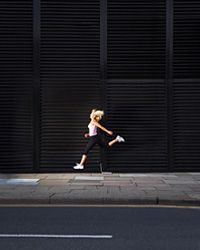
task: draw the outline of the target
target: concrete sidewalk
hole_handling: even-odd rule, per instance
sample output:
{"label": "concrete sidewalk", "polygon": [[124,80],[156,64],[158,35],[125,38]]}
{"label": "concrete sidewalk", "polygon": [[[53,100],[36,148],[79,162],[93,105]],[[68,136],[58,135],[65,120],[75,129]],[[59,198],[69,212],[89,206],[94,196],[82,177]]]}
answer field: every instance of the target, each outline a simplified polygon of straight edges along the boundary
{"label": "concrete sidewalk", "polygon": [[0,174],[0,204],[87,204],[131,204],[174,205],[191,205],[200,206],[200,173],[190,173],[166,173],[126,174],[111,174],[113,173],[91,174],[80,173],[74,174]]}

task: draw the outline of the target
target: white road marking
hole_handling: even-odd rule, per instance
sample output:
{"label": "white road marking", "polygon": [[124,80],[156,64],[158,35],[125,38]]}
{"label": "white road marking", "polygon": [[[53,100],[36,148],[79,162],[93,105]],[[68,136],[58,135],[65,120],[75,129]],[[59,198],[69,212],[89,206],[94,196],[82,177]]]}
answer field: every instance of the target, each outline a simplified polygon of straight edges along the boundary
{"label": "white road marking", "polygon": [[62,235],[46,234],[0,234],[0,238],[77,238],[94,239],[110,239],[114,236],[110,235]]}

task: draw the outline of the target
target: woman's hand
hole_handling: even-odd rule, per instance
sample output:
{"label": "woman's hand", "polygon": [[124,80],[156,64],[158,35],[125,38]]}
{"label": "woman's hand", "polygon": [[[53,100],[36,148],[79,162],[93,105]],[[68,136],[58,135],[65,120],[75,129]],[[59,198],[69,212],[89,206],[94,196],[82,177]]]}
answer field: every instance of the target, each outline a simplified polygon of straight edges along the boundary
{"label": "woman's hand", "polygon": [[106,132],[111,136],[113,135],[113,132],[111,131]]}
{"label": "woman's hand", "polygon": [[85,138],[88,138],[89,136],[88,132],[87,134],[86,132],[84,135]]}

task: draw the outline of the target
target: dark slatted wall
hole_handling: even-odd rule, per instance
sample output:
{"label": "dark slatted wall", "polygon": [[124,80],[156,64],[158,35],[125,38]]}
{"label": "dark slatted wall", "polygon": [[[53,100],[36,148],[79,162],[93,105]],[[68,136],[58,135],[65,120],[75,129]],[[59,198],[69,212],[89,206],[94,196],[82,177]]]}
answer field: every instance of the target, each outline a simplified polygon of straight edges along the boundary
{"label": "dark slatted wall", "polygon": [[105,171],[133,172],[144,171],[199,171],[200,157],[200,0],[40,0],[5,0],[0,2],[0,150],[0,172],[50,172],[73,171],[72,167],[80,158],[87,141],[83,136],[87,129],[91,108],[105,108],[106,117],[105,124],[112,131],[125,137],[126,143],[114,146],[109,152],[100,154],[98,146],[90,153],[89,161],[84,171],[99,171],[100,160]]}
{"label": "dark slatted wall", "polygon": [[[79,161],[83,150],[87,141],[83,136],[84,132],[88,130],[87,127],[89,120],[90,109],[94,107],[99,107],[100,103],[100,37],[100,8],[98,0],[41,0],[41,68],[40,72],[41,80],[41,140],[40,169],[53,171],[68,170],[72,171],[73,164]],[[97,147],[92,153],[87,165],[86,171],[99,169],[99,152]]]}
{"label": "dark slatted wall", "polygon": [[174,3],[174,103],[173,108],[174,130],[174,166],[175,170],[200,170],[200,0],[175,0]]}
{"label": "dark slatted wall", "polygon": [[116,171],[141,171],[162,170],[166,169],[167,159],[167,132],[166,109],[165,74],[165,1],[161,0],[150,1],[148,0],[137,0],[133,1],[127,0],[108,0],[108,50],[107,83],[107,99],[106,97],[108,120],[108,126],[116,132],[125,137],[126,143],[122,145],[117,145],[109,152],[107,162],[109,170]]}
{"label": "dark slatted wall", "polygon": [[18,170],[23,171],[27,171],[32,170],[33,162],[32,156],[33,152],[32,123],[32,89],[33,71],[32,62],[33,54],[32,29],[32,0],[12,0],[8,1],[0,1],[0,171],[14,171]]}

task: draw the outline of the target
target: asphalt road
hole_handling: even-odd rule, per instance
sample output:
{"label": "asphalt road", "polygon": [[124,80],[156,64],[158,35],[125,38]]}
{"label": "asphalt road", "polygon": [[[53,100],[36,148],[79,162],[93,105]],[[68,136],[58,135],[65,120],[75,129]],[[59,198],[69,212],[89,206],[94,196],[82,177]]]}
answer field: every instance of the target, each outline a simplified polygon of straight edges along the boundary
{"label": "asphalt road", "polygon": [[6,249],[7,250],[39,250],[43,249],[54,250],[83,250],[101,250],[130,250],[200,250],[200,209],[154,208],[134,208],[100,207],[24,207],[0,207],[0,250]]}

